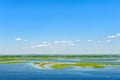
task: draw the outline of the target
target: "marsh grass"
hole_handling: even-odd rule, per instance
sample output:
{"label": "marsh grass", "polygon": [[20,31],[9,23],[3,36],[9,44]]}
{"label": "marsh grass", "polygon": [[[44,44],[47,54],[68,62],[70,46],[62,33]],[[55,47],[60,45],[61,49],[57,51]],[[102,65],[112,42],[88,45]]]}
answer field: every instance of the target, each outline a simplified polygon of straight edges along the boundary
{"label": "marsh grass", "polygon": [[98,68],[104,68],[106,66],[102,64],[98,64],[88,63],[74,63],[70,64],[66,63],[68,64],[62,63],[58,64],[60,63],[56,64],[55,64],[51,66],[51,68],[56,69],[61,69],[68,68],[76,66],[77,67],[85,67],[83,68],[87,67]]}
{"label": "marsh grass", "polygon": [[17,60],[13,61],[0,61],[0,64],[18,64],[23,63],[25,62],[19,61],[15,61]]}

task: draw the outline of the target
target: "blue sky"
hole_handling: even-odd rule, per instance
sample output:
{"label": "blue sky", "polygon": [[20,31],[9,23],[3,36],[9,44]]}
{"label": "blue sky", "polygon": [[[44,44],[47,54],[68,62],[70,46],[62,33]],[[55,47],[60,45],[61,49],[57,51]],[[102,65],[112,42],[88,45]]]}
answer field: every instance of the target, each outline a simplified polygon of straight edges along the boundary
{"label": "blue sky", "polygon": [[67,54],[83,54],[88,53],[86,54],[93,53],[108,53],[112,54],[115,53],[119,53],[120,48],[120,40],[119,36],[120,30],[120,1],[118,0],[0,0],[0,50],[0,54],[27,54],[31,53],[42,54],[58,53]]}

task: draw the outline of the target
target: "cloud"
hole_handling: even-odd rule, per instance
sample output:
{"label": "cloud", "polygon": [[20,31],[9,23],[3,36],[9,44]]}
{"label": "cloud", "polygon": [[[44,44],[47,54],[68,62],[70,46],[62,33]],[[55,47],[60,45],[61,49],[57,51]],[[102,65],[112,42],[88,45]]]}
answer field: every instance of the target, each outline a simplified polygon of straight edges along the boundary
{"label": "cloud", "polygon": [[43,47],[47,47],[47,45],[43,44],[40,44],[36,45],[30,47],[32,48],[36,48]]}
{"label": "cloud", "polygon": [[54,41],[55,44],[62,44],[66,43],[66,41]]}
{"label": "cloud", "polygon": [[21,38],[16,38],[16,41],[21,41],[23,39]]}
{"label": "cloud", "polygon": [[92,40],[88,40],[88,42],[92,42]]}
{"label": "cloud", "polygon": [[110,40],[105,40],[109,43],[112,41]]}
{"label": "cloud", "polygon": [[107,36],[107,39],[115,39],[120,37],[120,34],[114,34],[116,35],[111,35]]}
{"label": "cloud", "polygon": [[108,39],[113,39],[117,37],[116,35],[111,35],[113,36],[107,36]]}
{"label": "cloud", "polygon": [[120,34],[114,34],[116,35],[111,35],[106,38],[112,39],[120,37]]}
{"label": "cloud", "polygon": [[[108,39],[103,40],[105,39],[101,40],[103,39],[94,40],[94,41],[91,39],[87,40],[86,39],[87,43],[82,43],[82,41],[78,40],[59,40],[53,41],[47,42],[49,41],[38,42],[34,42],[35,44],[28,45],[22,46],[23,51],[25,51],[31,53],[43,53],[41,54],[46,53],[53,53],[51,54],[58,53],[56,54],[61,53],[88,53],[92,52],[90,53],[94,52],[92,53],[96,52],[97,54],[97,50],[99,52],[104,52],[104,51],[107,47],[109,48],[107,49],[112,50],[112,49],[109,49],[110,46],[111,48],[111,45],[106,45],[108,44],[112,44],[109,42],[111,42],[113,38],[112,36],[112,39],[106,38]],[[116,35],[112,35],[114,36],[117,35],[115,36],[120,36],[120,34],[114,34]],[[96,44],[92,44],[93,41],[95,43],[96,41]],[[91,44],[92,45],[87,45],[87,44]],[[112,47],[113,49],[113,45]]]}
{"label": "cloud", "polygon": [[29,47],[26,48],[40,48],[44,47],[51,48],[62,47],[60,48],[65,47],[74,46],[78,43],[74,43],[78,41],[72,41],[68,40],[70,41],[58,41],[48,42],[44,41],[39,43],[34,42],[35,44]]}
{"label": "cloud", "polygon": [[48,44],[48,42],[44,42],[46,41],[42,42],[42,44]]}
{"label": "cloud", "polygon": [[76,40],[78,42],[81,40]]}
{"label": "cloud", "polygon": [[72,46],[76,45],[75,42],[76,41],[72,41],[68,40],[70,41],[54,41],[53,43],[56,45],[61,45],[68,46]]}
{"label": "cloud", "polygon": [[116,36],[120,37],[120,34],[116,34]]}
{"label": "cloud", "polygon": [[19,41],[29,42],[28,41],[28,40],[20,38],[21,37],[19,37],[14,40]]}
{"label": "cloud", "polygon": [[33,41],[34,45],[29,48],[38,48],[45,47],[49,47],[50,46],[48,42],[45,41],[40,43],[34,42]]}

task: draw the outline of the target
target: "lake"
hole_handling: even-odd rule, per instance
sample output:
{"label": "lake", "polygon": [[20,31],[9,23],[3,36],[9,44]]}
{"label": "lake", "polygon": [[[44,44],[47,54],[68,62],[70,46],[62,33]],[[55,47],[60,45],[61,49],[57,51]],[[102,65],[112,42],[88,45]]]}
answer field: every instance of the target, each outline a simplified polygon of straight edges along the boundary
{"label": "lake", "polygon": [[[49,62],[47,61],[52,62],[81,62],[79,61],[84,62],[84,60],[80,60],[75,59],[71,60],[48,60],[44,61],[40,60],[29,60],[25,63],[15,64],[0,64],[0,80],[120,80],[120,66],[114,66],[102,68],[92,68],[86,67],[88,68],[77,67],[73,67],[62,69],[57,70],[51,69],[47,68],[49,69],[40,69],[40,68],[33,65],[32,62]],[[119,63],[120,65],[120,61],[117,59],[112,59],[114,60],[110,59],[103,59],[102,62],[107,63],[113,63],[117,64]],[[101,63],[101,60],[100,61]]]}

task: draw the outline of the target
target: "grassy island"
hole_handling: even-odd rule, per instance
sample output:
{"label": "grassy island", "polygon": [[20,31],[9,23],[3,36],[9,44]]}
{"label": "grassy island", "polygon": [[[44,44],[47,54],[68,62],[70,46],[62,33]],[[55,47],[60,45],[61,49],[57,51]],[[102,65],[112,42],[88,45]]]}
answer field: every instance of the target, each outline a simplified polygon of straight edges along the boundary
{"label": "grassy island", "polygon": [[66,64],[62,63],[62,64],[57,63],[59,64],[55,64],[51,66],[51,68],[56,69],[61,69],[73,67],[85,67],[83,68],[87,67],[98,68],[104,68],[106,66],[102,64],[98,64],[86,63],[78,63]]}

